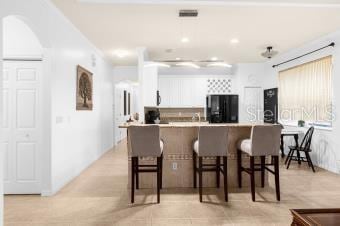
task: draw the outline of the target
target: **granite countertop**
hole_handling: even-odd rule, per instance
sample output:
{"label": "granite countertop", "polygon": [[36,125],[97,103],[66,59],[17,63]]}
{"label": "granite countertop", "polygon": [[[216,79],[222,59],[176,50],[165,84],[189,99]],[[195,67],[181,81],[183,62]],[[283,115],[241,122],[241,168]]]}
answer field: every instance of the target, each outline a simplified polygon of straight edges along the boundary
{"label": "granite countertop", "polygon": [[[207,122],[171,122],[168,124],[158,124],[160,128],[192,128],[202,126],[217,126],[236,127],[251,127],[255,125],[266,125],[263,123],[228,123],[214,124],[210,124]],[[119,126],[119,128],[127,128],[130,126],[148,126],[151,124],[144,124],[136,122],[131,122],[133,123],[125,123]]]}

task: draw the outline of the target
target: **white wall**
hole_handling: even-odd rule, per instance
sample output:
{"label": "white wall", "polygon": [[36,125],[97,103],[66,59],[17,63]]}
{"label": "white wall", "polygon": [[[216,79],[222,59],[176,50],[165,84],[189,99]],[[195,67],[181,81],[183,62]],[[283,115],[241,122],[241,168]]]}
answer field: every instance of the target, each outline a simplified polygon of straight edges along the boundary
{"label": "white wall", "polygon": [[41,45],[35,34],[32,31],[23,21],[13,16],[6,18],[3,22],[3,28],[4,32],[3,39],[3,44],[4,50],[3,48],[4,57],[7,58],[17,57],[42,58],[43,50]]}
{"label": "white wall", "polygon": [[[333,97],[334,109],[336,117],[335,121],[333,123],[333,127],[331,131],[316,129],[313,137],[311,158],[316,165],[331,171],[339,173],[340,171],[340,151],[338,147],[340,146],[340,119],[339,121],[340,113],[339,109],[340,107],[340,89],[338,89],[340,82],[339,73],[340,75],[340,30],[338,32],[331,34],[314,41],[306,44],[300,47],[276,57],[272,60],[266,63],[265,68],[266,79],[263,80],[263,87],[268,88],[278,86],[277,80],[279,71],[329,55],[333,55],[333,86],[334,92]],[[336,44],[335,48],[329,48],[278,67],[279,68],[272,68],[272,65],[282,62],[322,47],[331,43],[331,42],[335,42]]]}
{"label": "white wall", "polygon": [[[2,45],[3,41],[3,37],[2,33],[3,29],[3,25],[4,24],[0,23],[0,110],[0,125],[1,125],[4,123],[2,122],[3,118],[3,110],[2,112],[3,107],[2,103],[3,98],[2,93],[3,83],[2,85],[3,77],[3,65],[2,61],[3,57],[3,50]],[[3,162],[4,158],[3,156],[4,152],[3,147],[0,147],[0,165],[1,163],[0,172],[0,226],[3,226],[3,214],[4,210],[3,201],[3,169],[4,171]],[[2,126],[0,128],[0,139],[3,139],[3,135]],[[0,1],[0,8],[2,7],[2,3]],[[1,16],[0,18],[1,20]]]}
{"label": "white wall", "polygon": [[[0,18],[10,15],[20,15],[39,38],[44,50],[44,64],[45,94],[48,99],[44,118],[49,129],[45,132],[49,135],[49,155],[46,155],[46,162],[51,161],[51,168],[46,170],[50,173],[50,177],[44,180],[50,180],[43,192],[47,194],[55,193],[105,152],[112,147],[113,141],[112,85],[112,68],[110,64],[104,61],[101,54],[49,1],[39,0],[22,1],[18,0],[6,0],[0,2]],[[76,68],[78,64],[93,72],[94,89],[93,96],[94,107],[92,111],[76,111]],[[0,46],[0,53],[4,52],[1,44]],[[0,37],[2,37],[2,29],[0,29]],[[95,67],[93,63],[93,56],[95,60]]]}
{"label": "white wall", "polygon": [[117,66],[119,67],[114,67],[113,72],[113,80],[114,84],[124,81],[138,82],[138,70],[137,66]]}

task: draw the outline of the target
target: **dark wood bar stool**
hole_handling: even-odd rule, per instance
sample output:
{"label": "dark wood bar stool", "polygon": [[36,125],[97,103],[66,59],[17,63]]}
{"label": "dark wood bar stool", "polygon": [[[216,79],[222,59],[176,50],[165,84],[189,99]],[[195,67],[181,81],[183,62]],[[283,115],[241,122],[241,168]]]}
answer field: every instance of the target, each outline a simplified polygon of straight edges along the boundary
{"label": "dark wood bar stool", "polygon": [[[300,165],[301,163],[302,162],[307,162],[309,167],[311,167],[314,173],[315,171],[314,166],[310,157],[310,155],[309,153],[311,152],[310,145],[311,147],[312,138],[314,131],[314,127],[310,127],[306,133],[300,145],[297,144],[296,146],[289,146],[290,151],[287,157],[286,162],[288,161],[287,168],[288,170],[292,160],[295,161],[297,161]],[[305,155],[305,157],[301,156],[299,152],[303,152]],[[296,151],[296,157],[294,154]]]}
{"label": "dark wood bar stool", "polygon": [[[163,150],[164,144],[160,137],[159,126],[152,125],[148,126],[130,126],[128,129],[128,136],[131,149],[131,203],[134,203],[134,197],[135,183],[136,185],[136,189],[139,189],[139,173],[157,173],[157,203],[161,202],[160,201],[160,190],[162,187],[162,176],[163,154]],[[139,157],[153,157],[157,159],[156,165],[139,165]]]}
{"label": "dark wood bar stool", "polygon": [[[265,171],[266,170],[275,175],[276,196],[278,201],[280,201],[279,169],[280,140],[281,129],[281,125],[257,125],[252,127],[251,135],[251,139],[243,139],[238,142],[237,158],[238,170],[238,182],[240,189],[242,186],[242,172],[246,172],[250,175],[251,183],[251,190],[252,200],[255,201],[255,171],[261,171],[261,186],[264,187]],[[243,152],[250,156],[250,168],[246,168],[242,167],[242,152]],[[266,156],[272,156],[272,163],[266,164],[265,160]],[[255,164],[255,157],[260,157],[262,163],[258,164]],[[274,166],[274,170],[267,167],[269,166]],[[259,169],[255,167],[260,166]]]}
{"label": "dark wood bar stool", "polygon": [[[203,184],[203,172],[211,171],[216,172],[216,185],[219,189],[220,185],[220,173],[224,174],[224,185],[225,201],[228,202],[228,191],[227,168],[227,161],[228,129],[227,127],[209,126],[203,126],[199,128],[198,139],[193,142],[193,182],[194,188],[197,188],[197,172],[199,175],[199,196],[200,202],[202,202]],[[203,157],[215,157],[216,161],[215,164],[203,164]],[[223,159],[223,164],[221,164],[221,156]],[[197,156],[198,158],[198,168],[197,165]]]}

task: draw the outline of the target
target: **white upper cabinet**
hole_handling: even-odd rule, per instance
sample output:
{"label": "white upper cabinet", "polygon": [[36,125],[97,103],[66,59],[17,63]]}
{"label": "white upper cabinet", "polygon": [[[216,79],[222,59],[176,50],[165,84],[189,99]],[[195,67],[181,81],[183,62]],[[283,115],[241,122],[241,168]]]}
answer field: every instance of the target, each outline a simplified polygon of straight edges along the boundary
{"label": "white upper cabinet", "polygon": [[180,84],[181,82],[181,88],[180,86],[181,92],[181,106],[186,107],[191,107],[195,105],[194,102],[193,90],[195,90],[194,84],[194,80],[189,79],[187,78],[183,78],[185,79],[181,79]]}
{"label": "white upper cabinet", "polygon": [[206,87],[206,78],[182,78],[175,76],[160,76],[159,79],[159,87],[160,95],[162,99],[160,107],[171,107],[175,108],[184,107],[205,107]]}
{"label": "white upper cabinet", "polygon": [[160,105],[158,106],[163,107],[170,107],[170,89],[171,91],[170,84],[170,78],[161,78],[163,79],[159,79],[159,89],[161,100]]}
{"label": "white upper cabinet", "polygon": [[181,106],[182,87],[181,81],[177,79],[171,79],[170,81],[169,79],[170,91],[170,97],[169,95],[170,101],[170,106],[173,107],[171,106],[177,107]]}
{"label": "white upper cabinet", "polygon": [[142,88],[143,102],[143,106],[154,107],[158,106],[157,105],[157,100],[158,80],[158,68],[156,67],[145,67],[143,68],[142,81]]}
{"label": "white upper cabinet", "polygon": [[204,78],[198,78],[194,80],[192,86],[193,87],[192,92],[192,102],[194,106],[201,107],[205,107],[207,91],[206,84],[206,79]]}

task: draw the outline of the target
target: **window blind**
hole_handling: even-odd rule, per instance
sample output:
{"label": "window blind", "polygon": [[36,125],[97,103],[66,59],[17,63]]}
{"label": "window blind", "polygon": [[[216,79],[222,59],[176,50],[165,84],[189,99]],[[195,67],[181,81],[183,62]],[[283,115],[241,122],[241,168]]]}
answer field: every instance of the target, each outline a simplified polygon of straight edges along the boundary
{"label": "window blind", "polygon": [[300,120],[318,122],[330,122],[332,118],[332,56],[323,58],[307,63],[279,72],[279,104],[280,120]]}

